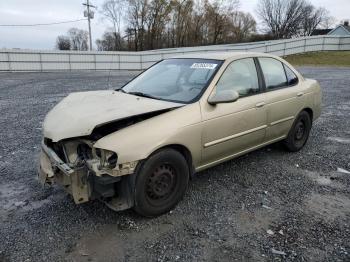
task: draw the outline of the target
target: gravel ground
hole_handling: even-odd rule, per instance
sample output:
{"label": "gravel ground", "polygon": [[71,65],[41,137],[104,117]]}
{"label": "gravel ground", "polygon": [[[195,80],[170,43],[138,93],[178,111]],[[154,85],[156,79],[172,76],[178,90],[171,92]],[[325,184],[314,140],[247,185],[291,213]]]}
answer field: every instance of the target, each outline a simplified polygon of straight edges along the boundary
{"label": "gravel ground", "polygon": [[326,68],[304,67],[300,71],[306,76],[319,80],[324,91],[324,108],[321,118],[314,124],[309,141],[303,150],[297,153],[288,153],[278,144],[267,147],[200,173],[191,181],[189,189],[184,199],[173,211],[158,218],[148,219],[139,216],[132,211],[115,213],[97,201],[77,206],[59,187],[41,187],[36,180],[36,160],[41,139],[41,123],[46,113],[61,99],[71,92],[85,90],[108,89],[108,77],[112,86],[119,86],[136,74],[131,72],[113,72],[109,77],[107,72],[43,73],[0,73],[0,80],[0,226],[0,261],[181,261],[269,261],[273,260],[298,261],[350,261],[350,174],[343,170],[350,170],[350,68]]}

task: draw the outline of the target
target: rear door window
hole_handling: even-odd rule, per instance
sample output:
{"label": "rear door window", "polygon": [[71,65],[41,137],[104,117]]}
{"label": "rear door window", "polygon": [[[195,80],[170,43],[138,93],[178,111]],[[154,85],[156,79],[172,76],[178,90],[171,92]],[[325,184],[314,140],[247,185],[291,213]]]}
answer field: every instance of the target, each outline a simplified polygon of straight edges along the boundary
{"label": "rear door window", "polygon": [[267,90],[271,90],[283,87],[288,85],[286,74],[282,63],[276,59],[272,58],[262,57],[264,58],[259,58],[259,62],[264,76],[266,87]]}

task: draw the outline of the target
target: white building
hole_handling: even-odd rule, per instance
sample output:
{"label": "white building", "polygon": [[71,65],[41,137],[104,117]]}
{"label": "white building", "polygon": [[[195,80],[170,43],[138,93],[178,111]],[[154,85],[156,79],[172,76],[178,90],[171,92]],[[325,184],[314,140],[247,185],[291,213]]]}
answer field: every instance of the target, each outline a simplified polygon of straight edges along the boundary
{"label": "white building", "polygon": [[350,35],[350,30],[349,21],[345,21],[344,23],[337,26],[326,35],[339,35],[337,36],[341,35],[346,36]]}

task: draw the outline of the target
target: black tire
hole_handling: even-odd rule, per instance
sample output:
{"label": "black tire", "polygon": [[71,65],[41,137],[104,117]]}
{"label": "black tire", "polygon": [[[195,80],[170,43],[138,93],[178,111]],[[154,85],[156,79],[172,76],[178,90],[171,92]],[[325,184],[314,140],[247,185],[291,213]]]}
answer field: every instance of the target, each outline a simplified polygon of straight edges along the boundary
{"label": "black tire", "polygon": [[308,112],[304,111],[302,111],[297,117],[293,124],[292,128],[291,128],[287,137],[284,141],[284,144],[288,150],[292,152],[296,152],[302,149],[306,143],[308,139],[309,135],[312,125],[312,121],[310,116]]}
{"label": "black tire", "polygon": [[165,149],[157,152],[150,156],[137,170],[134,195],[135,203],[134,210],[138,213],[144,216],[149,217],[157,216],[169,211],[182,199],[186,191],[189,179],[189,167],[183,155],[177,151],[172,149]]}

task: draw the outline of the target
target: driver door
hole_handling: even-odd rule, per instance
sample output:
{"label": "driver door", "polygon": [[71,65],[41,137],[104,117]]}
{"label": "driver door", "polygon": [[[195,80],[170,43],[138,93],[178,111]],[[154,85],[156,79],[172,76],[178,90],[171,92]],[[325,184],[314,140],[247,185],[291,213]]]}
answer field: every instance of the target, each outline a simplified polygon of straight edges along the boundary
{"label": "driver door", "polygon": [[206,100],[201,106],[202,110],[203,127],[202,140],[202,167],[224,161],[255,147],[263,143],[267,125],[267,115],[265,107],[265,99],[260,87],[259,80],[254,59],[252,57],[236,60],[229,64],[219,80],[213,92],[221,92],[225,90],[231,90],[239,92],[239,97],[237,101],[229,103],[222,103],[214,105],[209,105]]}

